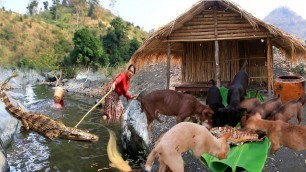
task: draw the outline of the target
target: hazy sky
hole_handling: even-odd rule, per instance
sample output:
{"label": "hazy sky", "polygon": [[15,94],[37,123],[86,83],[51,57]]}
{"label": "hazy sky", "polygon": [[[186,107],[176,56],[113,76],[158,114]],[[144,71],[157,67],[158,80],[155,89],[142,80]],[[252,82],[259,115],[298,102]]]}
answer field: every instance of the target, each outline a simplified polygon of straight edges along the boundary
{"label": "hazy sky", "polygon": [[[135,26],[139,26],[147,31],[152,29],[156,29],[165,24],[166,24],[190,8],[194,4],[199,0],[116,0],[115,7],[112,9],[113,13],[121,17],[125,20],[134,23]],[[273,10],[278,7],[284,6],[288,7],[299,15],[306,19],[306,0],[231,0],[244,9],[252,14],[256,17],[262,19],[270,13]],[[0,0],[0,6],[4,6],[7,10],[11,9],[13,11],[20,13],[25,13],[27,4],[28,4],[29,0]],[[99,0],[102,6],[109,9],[110,0]],[[46,0],[39,0],[40,5],[42,8],[42,2]],[[53,3],[49,0],[49,6]]]}

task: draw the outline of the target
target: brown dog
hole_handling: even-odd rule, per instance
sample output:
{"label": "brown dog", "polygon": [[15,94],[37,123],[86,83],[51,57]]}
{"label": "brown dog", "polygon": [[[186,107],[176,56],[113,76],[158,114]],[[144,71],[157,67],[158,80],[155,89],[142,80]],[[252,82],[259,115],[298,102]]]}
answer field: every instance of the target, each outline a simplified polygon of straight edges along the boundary
{"label": "brown dog", "polygon": [[247,120],[245,128],[249,130],[258,130],[262,131],[266,133],[271,142],[272,147],[271,145],[270,153],[273,154],[282,146],[284,146],[297,151],[306,150],[306,126],[294,125],[286,123],[282,121],[273,121],[265,120],[261,119],[261,115],[257,112],[256,114],[252,116]]}
{"label": "brown dog", "polygon": [[279,108],[282,104],[282,103],[279,97],[275,98],[273,98],[263,103],[252,110],[249,115],[244,115],[241,120],[241,126],[244,127],[247,119],[251,116],[256,115],[254,114],[258,113],[260,114],[262,119],[265,119],[270,116],[273,111],[274,110]]}
{"label": "brown dog", "polygon": [[203,153],[207,153],[220,159],[227,158],[227,154],[230,148],[226,140],[230,137],[229,133],[225,135],[218,139],[213,136],[205,127],[200,125],[188,122],[183,122],[176,125],[166,132],[158,142],[155,147],[148,156],[145,166],[145,171],[151,171],[151,169],[154,159],[158,157],[159,163],[159,171],[166,171],[168,166],[172,171],[177,172],[184,172],[184,163],[181,154],[186,151],[192,149],[194,157],[200,157]]}
{"label": "brown dog", "polygon": [[260,100],[259,100],[257,96],[258,92],[257,90],[255,97],[254,95],[254,97],[245,99],[241,102],[240,101],[239,107],[242,108],[246,109],[246,112],[249,113],[257,107],[261,105],[262,104]]}
{"label": "brown dog", "polygon": [[243,112],[243,115],[241,119],[240,124],[242,126],[244,126],[246,121],[249,116],[247,115],[250,113],[256,108],[260,106],[261,106],[262,103],[261,102],[258,98],[257,96],[258,92],[257,90],[255,97],[254,95],[254,97],[245,99],[241,102],[240,101],[239,107],[247,110]]}
{"label": "brown dog", "polygon": [[305,102],[305,97],[302,97],[297,100],[290,101],[284,104],[279,108],[273,111],[271,115],[268,119],[271,120],[280,120],[286,122],[287,122],[291,119],[296,116],[299,124],[301,123],[303,110],[303,106]]}
{"label": "brown dog", "polygon": [[251,114],[250,112],[249,116],[256,115],[254,114],[258,113],[260,114],[262,119],[266,119],[273,111],[274,110],[279,108],[282,104],[282,103],[279,97],[275,97],[277,98],[273,98],[265,102],[251,111]]}
{"label": "brown dog", "polygon": [[208,106],[201,103],[194,97],[188,94],[184,94],[173,90],[156,90],[144,95],[141,99],[141,103],[142,109],[146,114],[148,127],[148,131],[151,132],[151,124],[154,119],[156,119],[160,122],[162,122],[158,117],[159,113],[164,115],[175,116],[177,123],[182,122],[188,117],[195,115],[198,115],[202,122],[207,121],[207,123],[211,121],[213,110]]}

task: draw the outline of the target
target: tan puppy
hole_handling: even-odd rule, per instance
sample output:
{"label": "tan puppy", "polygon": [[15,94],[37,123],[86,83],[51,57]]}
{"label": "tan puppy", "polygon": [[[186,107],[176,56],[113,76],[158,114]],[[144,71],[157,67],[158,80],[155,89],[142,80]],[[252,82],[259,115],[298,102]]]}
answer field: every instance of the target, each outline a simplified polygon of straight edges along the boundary
{"label": "tan puppy", "polygon": [[252,116],[247,120],[245,128],[249,130],[259,130],[265,132],[270,140],[272,145],[270,150],[270,154],[274,154],[281,146],[284,146],[297,151],[306,150],[306,126],[294,125],[286,123],[282,121],[273,121],[265,120],[261,119],[261,115],[257,112],[256,114]]}
{"label": "tan puppy", "polygon": [[192,150],[195,157],[200,157],[203,153],[207,153],[220,159],[227,158],[227,154],[230,148],[226,140],[230,137],[229,133],[223,136],[219,139],[215,138],[205,127],[200,125],[188,122],[181,122],[173,127],[163,135],[159,141],[155,144],[155,148],[151,152],[147,158],[147,161],[145,165],[145,171],[151,171],[152,166],[154,159],[158,157],[159,163],[159,171],[166,171],[168,166],[173,172],[184,172],[184,163],[181,154],[188,150]]}
{"label": "tan puppy", "polygon": [[305,97],[303,97],[297,100],[290,101],[281,106],[279,109],[273,111],[271,115],[268,119],[271,120],[280,120],[286,122],[287,122],[294,117],[297,117],[298,122],[300,125],[302,118],[303,109],[303,105],[305,102]]}

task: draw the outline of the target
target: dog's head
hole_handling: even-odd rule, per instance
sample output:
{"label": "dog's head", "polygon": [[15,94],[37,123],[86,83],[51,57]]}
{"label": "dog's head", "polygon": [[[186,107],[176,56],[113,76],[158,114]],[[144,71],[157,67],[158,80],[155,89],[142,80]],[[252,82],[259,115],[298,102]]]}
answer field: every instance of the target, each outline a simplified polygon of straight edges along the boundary
{"label": "dog's head", "polygon": [[226,124],[230,125],[228,126],[232,126],[234,127],[240,122],[242,115],[243,112],[247,110],[245,108],[235,107],[228,106],[225,108],[219,108],[218,111],[223,114],[224,114],[224,119],[226,120]]}
{"label": "dog's head", "polygon": [[227,157],[227,155],[230,149],[230,147],[227,141],[230,138],[231,134],[229,133],[227,133],[225,134],[219,138],[220,144],[221,142],[221,147],[216,155],[217,158],[220,159],[226,159]]}
{"label": "dog's head", "polygon": [[214,112],[209,106],[205,105],[202,105],[205,107],[202,111],[201,115],[199,116],[200,120],[205,127],[209,129],[212,127],[212,116],[214,113]]}
{"label": "dog's head", "polygon": [[256,114],[252,116],[247,119],[244,127],[246,130],[257,130],[257,121],[261,119],[261,117],[260,113],[254,113]]}
{"label": "dog's head", "polygon": [[249,115],[245,113],[244,112],[240,121],[240,124],[241,128],[244,128],[246,124],[246,122],[249,117]]}

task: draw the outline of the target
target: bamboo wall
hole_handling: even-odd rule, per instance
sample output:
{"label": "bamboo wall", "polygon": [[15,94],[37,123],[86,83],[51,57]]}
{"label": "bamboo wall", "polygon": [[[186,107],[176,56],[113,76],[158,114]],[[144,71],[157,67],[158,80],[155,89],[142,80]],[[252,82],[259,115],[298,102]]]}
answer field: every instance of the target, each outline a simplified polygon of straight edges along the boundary
{"label": "bamboo wall", "polygon": [[[241,41],[234,40],[230,41],[219,41],[220,67],[220,73],[221,81],[225,81],[229,82],[232,81],[237,72],[239,71],[243,64],[246,59],[248,61],[247,72],[249,73],[250,81],[267,81],[267,74],[266,57],[265,53],[266,49],[265,47],[265,43],[260,43],[260,40]],[[188,42],[184,44],[184,54],[182,60],[182,82],[206,82],[211,79],[215,79],[215,64],[214,53],[215,53],[213,40],[206,42]]]}
{"label": "bamboo wall", "polygon": [[215,74],[214,67],[215,67],[214,62],[214,43],[212,42],[198,42],[194,43],[190,42],[192,43],[185,43],[184,50],[182,73],[182,81],[185,82],[199,82],[208,81],[213,78],[214,78]]}
{"label": "bamboo wall", "polygon": [[240,70],[239,61],[240,57],[239,55],[239,51],[238,42],[236,41],[219,41],[219,45],[220,47],[219,51],[220,57],[220,73],[221,81],[232,81],[232,80],[237,72]]}
{"label": "bamboo wall", "polygon": [[249,76],[251,82],[255,81],[256,82],[263,82],[261,81],[267,82],[267,67],[266,46],[266,42],[261,42],[260,38],[259,40],[255,40],[241,41],[239,43],[239,51],[241,59],[246,59],[248,60],[248,64],[247,69]]}

